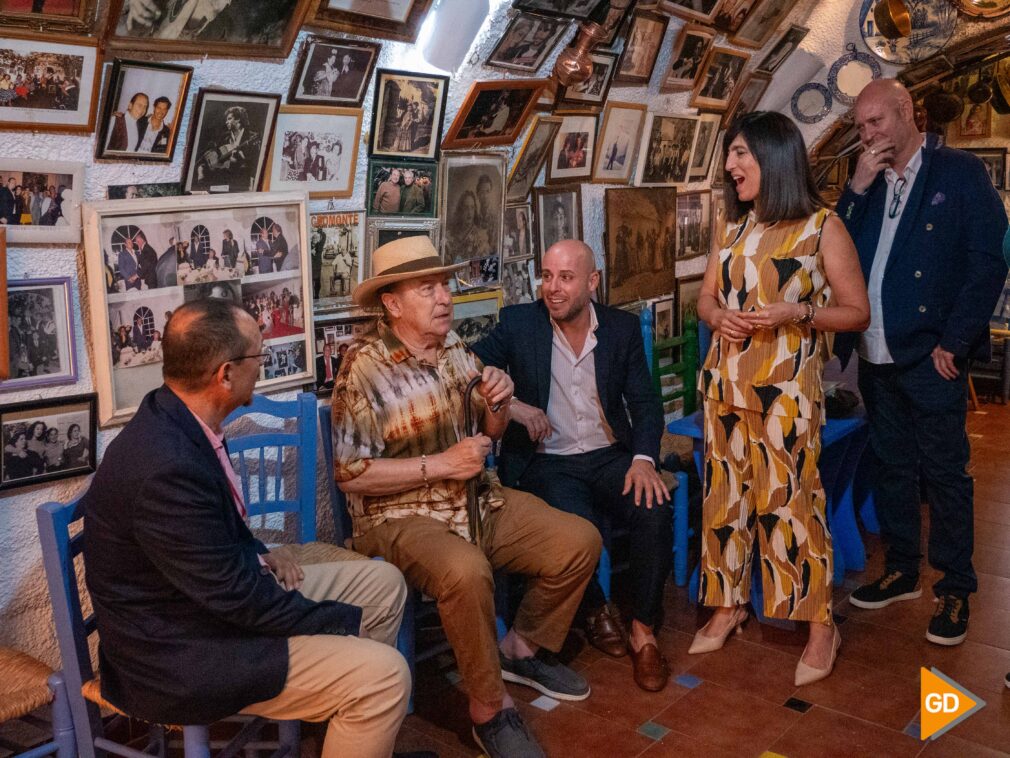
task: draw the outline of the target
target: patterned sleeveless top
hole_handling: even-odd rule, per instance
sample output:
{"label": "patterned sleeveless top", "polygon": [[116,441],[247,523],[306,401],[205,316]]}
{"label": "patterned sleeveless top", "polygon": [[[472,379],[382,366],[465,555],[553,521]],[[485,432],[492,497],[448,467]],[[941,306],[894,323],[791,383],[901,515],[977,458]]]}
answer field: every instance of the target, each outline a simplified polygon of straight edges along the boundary
{"label": "patterned sleeveless top", "polygon": [[[704,363],[702,380],[705,396],[732,406],[778,416],[810,418],[823,404],[822,372],[830,351],[827,335],[808,325],[786,323],[773,330],[759,330],[743,343],[734,344],[724,340],[714,340]],[[789,220],[768,224],[758,223],[752,211],[741,223],[727,222],[723,249],[719,251],[718,298],[721,306],[742,311],[752,311],[774,302],[812,302],[817,308],[826,305],[830,298],[820,246],[821,232],[830,212],[822,208],[806,219]]]}

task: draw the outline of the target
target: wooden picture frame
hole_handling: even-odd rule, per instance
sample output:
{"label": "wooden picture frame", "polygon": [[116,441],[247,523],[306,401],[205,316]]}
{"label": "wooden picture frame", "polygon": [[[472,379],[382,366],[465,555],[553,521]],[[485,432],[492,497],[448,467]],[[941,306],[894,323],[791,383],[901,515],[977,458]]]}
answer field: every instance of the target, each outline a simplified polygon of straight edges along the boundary
{"label": "wooden picture frame", "polygon": [[[172,161],[179,138],[193,70],[192,67],[115,58],[107,79],[101,119],[97,128],[95,158],[121,161],[146,161],[168,163]],[[139,108],[142,96],[148,99],[143,113],[133,114],[134,102]],[[159,111],[163,111],[160,127],[151,127]],[[144,151],[140,150],[144,143],[152,141]]]}
{"label": "wooden picture frame", "polygon": [[729,106],[744,69],[751,57],[749,53],[745,53],[729,48],[712,46],[700,71],[691,96],[690,106],[701,109],[725,111]]}
{"label": "wooden picture frame", "polygon": [[475,149],[512,144],[518,139],[528,119],[535,109],[541,91],[550,81],[546,79],[528,79],[524,80],[498,80],[474,82],[442,141],[442,149]]}
{"label": "wooden picture frame", "polygon": [[0,227],[0,380],[7,380],[10,375],[10,354],[9,335],[7,269],[6,242],[6,227]]}
{"label": "wooden picture frame", "polygon": [[44,7],[38,12],[31,10],[35,4],[32,0],[21,0],[20,4],[28,10],[17,10],[10,8],[11,3],[6,3],[0,15],[0,27],[7,29],[21,29],[38,30],[39,34],[69,34],[83,36],[90,36],[94,33],[97,20],[96,16],[97,0],[77,0],[67,13],[46,12]]}
{"label": "wooden picture frame", "polygon": [[[772,36],[796,5],[799,0],[759,0],[759,2],[742,23],[729,38],[730,43],[744,47],[754,49],[762,49],[768,42]],[[763,12],[766,6],[770,6],[775,3],[773,12],[769,15]]]}
{"label": "wooden picture frame", "polygon": [[554,141],[562,122],[561,116],[541,116],[537,115],[529,129],[509,172],[507,186],[507,202],[512,203],[524,202],[531,192],[545,161],[551,153]]}
{"label": "wooden picture frame", "polygon": [[565,184],[584,179],[591,179],[594,161],[596,138],[599,123],[597,114],[585,112],[563,114],[561,127],[555,137],[546,168],[546,185]]}
{"label": "wooden picture frame", "polygon": [[[537,72],[571,26],[571,21],[567,19],[526,12],[521,12],[510,20],[506,29],[485,61],[485,66],[533,74]],[[505,53],[512,53],[508,58]]]}
{"label": "wooden picture frame", "polygon": [[[266,168],[267,155],[272,141],[277,112],[280,106],[280,95],[235,91],[212,88],[200,88],[191,119],[189,139],[182,177],[183,191],[188,193],[203,192],[216,193],[256,191],[261,187]],[[242,112],[247,123],[242,125]]]}
{"label": "wooden picture frame", "polygon": [[722,0],[712,22],[715,28],[725,33],[728,39],[737,32],[763,0]]}
{"label": "wooden picture frame", "polygon": [[645,187],[659,187],[682,186],[688,183],[693,151],[698,129],[699,117],[649,112],[647,116],[639,149],[635,185]]}
{"label": "wooden picture frame", "polygon": [[569,107],[580,110],[602,107],[606,101],[616,72],[619,58],[617,54],[601,51],[588,54],[593,66],[593,73],[585,82],[567,87],[559,85],[556,100],[556,107],[558,111]]}
{"label": "wooden picture frame", "polygon": [[311,198],[347,198],[353,195],[363,117],[363,110],[357,109],[302,105],[283,105],[279,108],[264,174],[263,189],[276,191],[295,190],[307,190]]}
{"label": "wooden picture frame", "polygon": [[602,0],[568,0],[564,3],[565,9],[559,10],[557,0],[513,0],[512,7],[521,10],[535,12],[583,21],[589,17]]}
{"label": "wooden picture frame", "polygon": [[[318,314],[314,323],[315,331],[314,349],[315,383],[314,391],[318,397],[327,398],[332,395],[333,385],[348,350],[360,339],[366,336],[372,329],[376,320],[374,315],[353,315],[349,313],[333,313],[322,316]],[[330,378],[326,377],[325,349],[328,344],[331,350]]]}
{"label": "wooden picture frame", "polygon": [[684,91],[693,89],[698,75],[716,36],[715,32],[707,27],[689,23],[682,27],[674,44],[669,65],[661,84],[661,89],[665,91]]}
{"label": "wooden picture frame", "polygon": [[698,119],[698,127],[695,144],[693,148],[690,166],[688,174],[689,181],[703,181],[709,176],[711,163],[717,146],[721,120],[720,114],[701,113]]}
{"label": "wooden picture frame", "polygon": [[[77,383],[78,373],[73,296],[73,280],[69,277],[18,280],[4,287],[3,318],[3,339],[10,349],[7,357],[0,356],[0,363],[7,372],[4,381],[0,381],[0,392],[7,392]],[[37,322],[29,326],[21,317],[30,314]],[[31,329],[37,332],[37,341],[31,333]]]}
{"label": "wooden picture frame", "polygon": [[[15,187],[31,185],[35,190],[31,203],[31,223],[13,223],[0,221],[0,226],[7,228],[7,244],[29,245],[33,244],[66,243],[76,244],[80,242],[82,231],[80,207],[85,190],[84,163],[11,158],[0,158],[0,183],[0,193],[3,197],[0,207],[0,218],[12,200],[14,195],[9,191],[10,179],[16,178]],[[45,185],[48,196],[39,196],[40,184]]]}
{"label": "wooden picture frame", "polygon": [[69,35],[46,35],[4,30],[0,38],[0,55],[7,59],[21,59],[25,70],[41,68],[43,73],[37,85],[26,82],[20,85],[15,78],[8,92],[6,106],[0,109],[0,130],[26,130],[42,132],[67,132],[88,134],[94,130],[102,68],[102,51],[97,40]]}
{"label": "wooden picture frame", "polygon": [[[647,105],[639,103],[608,101],[604,113],[598,139],[599,146],[593,166],[592,179],[593,183],[629,184],[634,174],[636,165],[635,159],[647,115]],[[615,163],[620,167],[614,169]]]}
{"label": "wooden picture frame", "polygon": [[329,0],[313,0],[304,22],[307,27],[384,39],[395,40],[408,43],[415,43],[421,26],[434,0],[408,0],[407,12],[403,16],[391,17],[368,13],[369,3],[352,0],[344,0],[342,4],[347,6],[347,10],[331,8]]}
{"label": "wooden picture frame", "polygon": [[537,235],[538,259],[542,261],[544,254],[555,243],[564,239],[583,239],[583,214],[580,184],[554,187],[536,188],[534,194]]}
{"label": "wooden picture frame", "polygon": [[526,202],[515,204],[506,204],[503,220],[503,230],[502,255],[503,263],[527,258],[535,255],[535,249],[534,216],[532,203]]}
{"label": "wooden picture frame", "polygon": [[[449,85],[448,76],[379,68],[376,74],[368,155],[373,156],[438,160]],[[423,122],[421,114],[426,111],[429,119]],[[420,105],[422,100],[427,104],[423,112]]]}
{"label": "wooden picture frame", "polygon": [[[363,40],[351,40],[309,35],[301,46],[287,97],[288,104],[315,105],[360,108],[366,95],[382,48],[380,44]],[[360,76],[350,75],[359,70]]]}
{"label": "wooden picture frame", "polygon": [[364,279],[366,268],[366,251],[365,236],[366,216],[365,209],[348,211],[328,211],[309,214],[310,235],[309,240],[312,261],[313,293],[313,309],[315,314],[331,313],[352,307],[352,297],[354,289]]}
{"label": "wooden picture frame", "polygon": [[425,219],[400,217],[394,218],[384,218],[369,218],[367,225],[367,258],[370,263],[372,253],[377,247],[399,238],[414,236],[427,236],[435,247],[439,250],[441,239],[441,224],[439,219]]}
{"label": "wooden picture frame", "polygon": [[809,32],[809,28],[795,24],[792,24],[763,58],[755,70],[756,72],[773,75],[778,69],[799,46]]}
{"label": "wooden picture frame", "polygon": [[697,302],[704,277],[703,273],[695,276],[676,278],[676,292],[677,312],[676,331],[677,335],[683,335],[686,327],[697,328],[698,321]]}
{"label": "wooden picture frame", "polygon": [[[94,374],[99,396],[99,423],[103,426],[127,422],[146,393],[162,384],[159,337],[171,312],[186,301],[210,296],[227,297],[248,308],[256,307],[267,351],[287,356],[283,367],[277,359],[265,366],[257,387],[261,391],[295,388],[314,379],[314,370],[306,362],[312,350],[312,285],[306,192],[271,192],[103,201],[85,204],[85,267],[87,272]],[[293,297],[291,320],[278,323],[256,304],[281,295],[284,289]]]}
{"label": "wooden picture frame", "polygon": [[725,129],[734,118],[757,109],[757,107],[772,81],[772,75],[752,71],[744,77],[740,84],[736,87],[732,101],[722,117],[722,125]]}
{"label": "wooden picture frame", "polygon": [[632,15],[623,50],[618,63],[614,81],[620,84],[648,84],[654,72],[656,61],[667,31],[669,20],[669,16],[657,14],[642,10],[636,10]]}
{"label": "wooden picture frame", "polygon": [[691,21],[701,22],[705,24],[711,24],[721,7],[723,0],[702,0],[703,3],[707,3],[709,7],[700,11],[687,6],[691,5],[691,0],[661,0],[658,4],[658,9],[663,12]]}
{"label": "wooden picture frame", "polygon": [[663,188],[630,187],[626,188],[607,188],[605,195],[605,236],[607,295],[607,304],[614,305],[657,297],[672,292],[675,281],[674,256],[677,224],[676,209],[677,190],[671,187]]}
{"label": "wooden picture frame", "polygon": [[3,438],[4,452],[0,469],[0,491],[4,491],[93,473],[96,469],[97,457],[96,394],[91,393],[6,404],[0,407],[0,434]]}
{"label": "wooden picture frame", "polygon": [[712,190],[700,190],[702,191],[683,192],[678,195],[676,201],[677,239],[675,253],[675,261],[688,260],[708,254],[711,250],[712,216]]}
{"label": "wooden picture frame", "polygon": [[[205,19],[194,32],[190,26],[200,5],[190,2],[180,7],[181,13],[174,17],[160,17],[143,26],[129,15],[129,0],[111,0],[105,36],[108,49],[140,51],[151,53],[192,54],[214,57],[237,58],[286,58],[290,53],[312,0],[234,0],[218,9],[209,6],[208,12],[217,11],[213,19]],[[271,38],[268,43],[251,41],[269,32]],[[235,31],[241,26],[242,32]]]}
{"label": "wooden picture frame", "polygon": [[469,346],[490,333],[498,321],[498,315],[502,305],[502,292],[500,288],[488,291],[460,294],[453,297],[453,311],[452,330]]}

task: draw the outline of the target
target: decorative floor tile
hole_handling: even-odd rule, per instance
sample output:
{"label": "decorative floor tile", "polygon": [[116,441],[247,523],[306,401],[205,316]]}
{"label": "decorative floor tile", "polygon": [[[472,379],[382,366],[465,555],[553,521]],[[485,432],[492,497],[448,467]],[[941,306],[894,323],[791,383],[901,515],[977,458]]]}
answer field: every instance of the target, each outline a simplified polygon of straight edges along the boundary
{"label": "decorative floor tile", "polygon": [[545,695],[541,695],[530,702],[530,705],[544,711],[551,711],[559,705],[559,701]]}
{"label": "decorative floor tile", "polygon": [[637,732],[658,742],[672,730],[650,721],[643,724],[638,728]]}
{"label": "decorative floor tile", "polygon": [[917,739],[921,738],[920,737],[920,726],[918,723],[912,722],[903,730],[904,733]]}
{"label": "decorative floor tile", "polygon": [[798,698],[790,697],[783,705],[787,708],[794,710],[800,713],[806,713],[812,706],[812,704]]}
{"label": "decorative floor tile", "polygon": [[695,676],[689,674],[685,674],[676,677],[674,680],[677,684],[688,689],[692,689],[701,684],[702,680]]}

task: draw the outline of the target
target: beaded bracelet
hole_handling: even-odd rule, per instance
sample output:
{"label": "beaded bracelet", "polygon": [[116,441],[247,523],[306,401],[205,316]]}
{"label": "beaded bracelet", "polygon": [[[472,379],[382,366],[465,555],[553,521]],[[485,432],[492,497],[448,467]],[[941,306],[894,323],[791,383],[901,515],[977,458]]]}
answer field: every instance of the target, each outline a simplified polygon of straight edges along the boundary
{"label": "beaded bracelet", "polygon": [[421,472],[424,483],[426,487],[431,487],[427,476],[426,467],[426,454],[422,454],[421,459]]}

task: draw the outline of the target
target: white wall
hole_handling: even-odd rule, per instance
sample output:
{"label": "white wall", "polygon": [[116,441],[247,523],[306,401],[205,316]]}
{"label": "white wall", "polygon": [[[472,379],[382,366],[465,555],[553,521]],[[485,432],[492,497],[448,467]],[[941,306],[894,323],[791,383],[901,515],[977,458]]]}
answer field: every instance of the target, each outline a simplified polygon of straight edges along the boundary
{"label": "white wall", "polygon": [[[67,500],[81,493],[88,481],[74,479],[0,495],[0,556],[4,561],[0,580],[0,645],[10,645],[31,653],[54,665],[59,664],[36,532],[34,508],[49,500]],[[0,156],[86,161],[84,200],[104,199],[107,184],[179,181],[184,150],[180,143],[172,165],[94,161],[94,135],[82,136],[0,132]],[[281,62],[210,59],[182,61],[195,69],[181,132],[184,140],[197,88],[214,85],[256,92],[287,93],[299,44],[290,56]],[[863,50],[856,22],[860,0],[801,0],[788,21],[813,27],[802,47],[826,63],[816,80],[824,81],[830,64],[844,52],[844,42],[853,41]],[[452,78],[445,126],[452,120],[472,80],[504,78],[508,74],[481,66],[504,29],[510,0],[491,0],[491,10],[464,66]],[[8,248],[8,275],[13,281],[24,277],[71,276],[78,286],[85,281],[82,255],[72,247],[49,246],[15,247]],[[0,394],[0,403],[93,391],[88,327],[80,286],[74,287],[74,314],[80,381],[75,385],[44,390]],[[610,99],[645,103],[654,111],[688,112],[689,93],[659,94],[657,84],[669,60],[670,47],[683,22],[672,19],[650,88],[613,87]],[[605,186],[589,184],[583,186],[584,237],[592,246],[602,250]],[[421,71],[432,71],[414,47],[382,40],[383,49],[378,66]],[[363,139],[353,198],[335,203],[338,209],[363,209],[367,159]],[[320,476],[320,537],[329,535],[328,497]],[[829,118],[817,125],[802,127],[807,140],[812,140],[832,123]],[[695,273],[703,268],[703,257],[688,262],[678,274]],[[114,429],[99,433],[99,456],[116,433]],[[365,131],[370,127],[371,89],[365,101]],[[751,63],[758,63],[764,52],[755,50]],[[313,210],[323,210],[326,202],[312,202]],[[543,75],[549,72],[554,56],[545,63]],[[834,116],[841,115],[842,109],[836,106]],[[885,75],[895,69],[884,66]],[[973,30],[962,30],[959,37]]]}

